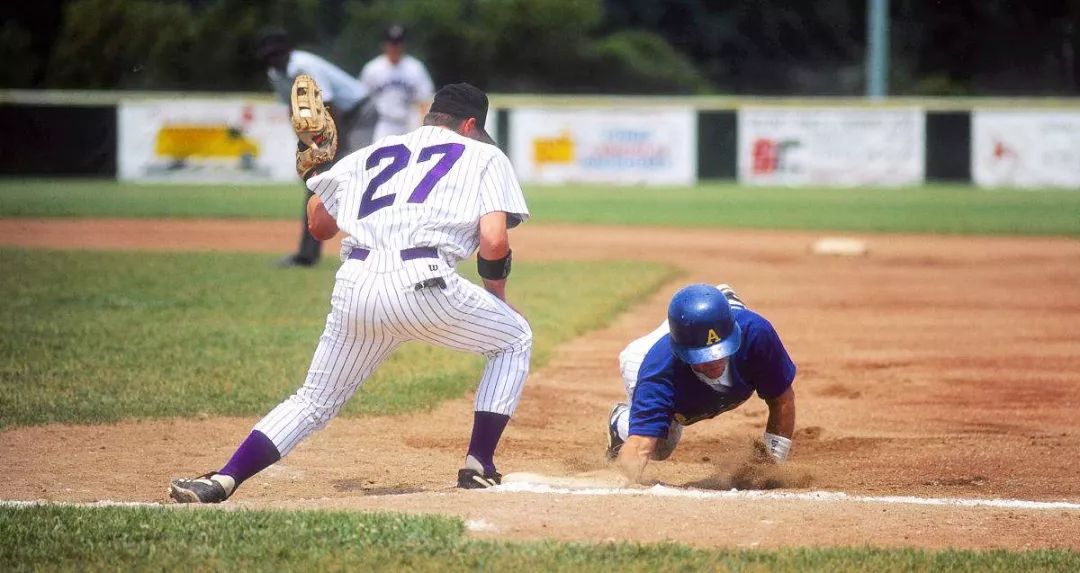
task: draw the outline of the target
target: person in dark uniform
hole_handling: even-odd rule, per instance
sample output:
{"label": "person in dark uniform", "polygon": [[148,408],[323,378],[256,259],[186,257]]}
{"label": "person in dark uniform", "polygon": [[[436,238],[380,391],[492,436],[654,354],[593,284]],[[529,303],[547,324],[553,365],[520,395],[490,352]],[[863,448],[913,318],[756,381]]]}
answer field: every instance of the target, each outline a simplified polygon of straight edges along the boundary
{"label": "person in dark uniform", "polygon": [[[377,117],[371,104],[368,90],[353,76],[324,59],[312,53],[295,49],[286,33],[280,30],[269,30],[263,32],[259,40],[256,55],[267,67],[267,74],[271,84],[281,100],[288,105],[293,81],[298,75],[305,74],[313,77],[320,87],[323,100],[328,106],[338,128],[339,144],[337,158],[343,157],[371,143]],[[287,256],[278,263],[283,267],[308,267],[317,263],[321,253],[321,242],[312,237],[308,231],[306,204],[312,193],[306,189],[304,204],[301,239],[296,253]]]}

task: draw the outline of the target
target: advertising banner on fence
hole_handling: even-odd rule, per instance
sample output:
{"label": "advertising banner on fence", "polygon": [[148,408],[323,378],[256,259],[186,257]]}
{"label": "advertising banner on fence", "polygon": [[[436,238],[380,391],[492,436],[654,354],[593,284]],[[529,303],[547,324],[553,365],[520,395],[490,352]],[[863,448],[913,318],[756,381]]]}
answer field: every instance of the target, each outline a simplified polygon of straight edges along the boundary
{"label": "advertising banner on fence", "polygon": [[582,182],[628,184],[692,184],[696,179],[696,116],[692,109],[595,109],[519,108],[512,111],[510,126],[511,158],[521,182],[542,183]]}
{"label": "advertising banner on fence", "polygon": [[740,181],[753,184],[772,185],[834,185],[841,186],[918,184],[924,180],[924,113],[918,108],[865,109],[853,108],[749,107],[738,111],[738,171]]}
{"label": "advertising banner on fence", "polygon": [[279,103],[236,100],[152,100],[120,103],[118,110],[118,177],[123,180],[179,181],[185,182],[298,181],[294,168],[296,139],[289,124],[287,107]]}
{"label": "advertising banner on fence", "polygon": [[974,182],[981,186],[1060,187],[1080,190],[1080,111],[1042,111],[974,110],[972,120],[971,170]]}

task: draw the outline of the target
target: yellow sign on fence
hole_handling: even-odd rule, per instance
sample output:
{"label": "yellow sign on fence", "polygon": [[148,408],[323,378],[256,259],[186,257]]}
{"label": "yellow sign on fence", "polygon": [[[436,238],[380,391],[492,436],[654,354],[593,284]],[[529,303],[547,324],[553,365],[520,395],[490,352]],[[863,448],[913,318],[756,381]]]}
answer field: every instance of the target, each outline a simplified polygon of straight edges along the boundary
{"label": "yellow sign on fence", "polygon": [[185,124],[164,124],[158,132],[155,143],[155,153],[159,156],[174,158],[230,158],[257,157],[259,152],[258,144],[244,136],[241,130],[224,124],[215,125]]}
{"label": "yellow sign on fence", "polygon": [[569,134],[564,133],[555,138],[535,138],[533,141],[534,159],[536,164],[540,165],[547,164],[569,164],[573,162],[574,158],[574,142]]}

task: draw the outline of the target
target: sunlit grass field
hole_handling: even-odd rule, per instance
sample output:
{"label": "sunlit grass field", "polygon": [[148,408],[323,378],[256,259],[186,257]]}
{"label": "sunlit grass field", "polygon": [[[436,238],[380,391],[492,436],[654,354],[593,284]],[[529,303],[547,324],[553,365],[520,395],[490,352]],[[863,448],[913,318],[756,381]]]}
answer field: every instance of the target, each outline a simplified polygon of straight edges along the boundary
{"label": "sunlit grass field", "polygon": [[953,572],[1076,571],[1080,566],[1080,553],[1059,550],[1004,552],[893,550],[863,548],[835,549],[806,548],[771,551],[697,549],[675,544],[512,542],[476,540],[467,536],[462,521],[446,517],[347,512],[321,512],[138,508],[0,507],[0,568],[6,571],[43,570],[111,571],[122,570],[187,571],[200,570],[249,571],[577,571],[604,573],[651,573],[662,571],[834,572],[839,571],[888,572],[927,571]]}
{"label": "sunlit grass field", "polygon": [[[86,252],[0,249],[0,381],[0,427],[16,424],[105,422],[128,418],[198,415],[261,415],[297,388],[302,382],[327,314],[336,261],[328,261],[314,271],[285,271],[272,267],[273,257],[247,254]],[[578,262],[535,263],[519,261],[509,285],[510,300],[530,319],[535,335],[533,368],[541,368],[556,345],[601,326],[675,274],[670,268],[642,263]],[[478,357],[412,342],[402,347],[347,405],[344,415],[397,413],[429,408],[443,400],[461,396],[477,383],[483,362]],[[475,273],[471,265],[462,265],[466,277]]]}
{"label": "sunlit grass field", "polygon": [[[985,190],[963,185],[939,185],[886,189],[875,188],[843,189],[746,187],[731,183],[706,183],[692,187],[637,187],[577,186],[527,187],[526,195],[535,224],[576,223],[711,228],[804,229],[872,232],[904,232],[964,234],[1080,235],[1080,193],[1048,190]],[[142,217],[297,219],[302,206],[303,190],[299,185],[151,185],[79,180],[7,180],[0,180],[0,217]]]}

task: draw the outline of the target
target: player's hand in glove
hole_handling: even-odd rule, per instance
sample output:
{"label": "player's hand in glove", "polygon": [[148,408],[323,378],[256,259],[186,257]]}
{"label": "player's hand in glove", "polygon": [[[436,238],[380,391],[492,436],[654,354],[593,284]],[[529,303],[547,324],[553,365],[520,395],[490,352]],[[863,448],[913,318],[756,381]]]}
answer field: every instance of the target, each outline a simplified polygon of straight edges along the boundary
{"label": "player's hand in glove", "polygon": [[338,141],[336,125],[328,109],[321,99],[321,92],[313,77],[305,74],[295,77],[291,92],[291,120],[293,128],[300,141],[296,157],[296,168],[298,175],[305,180],[316,173],[317,168],[332,161],[336,156]]}

